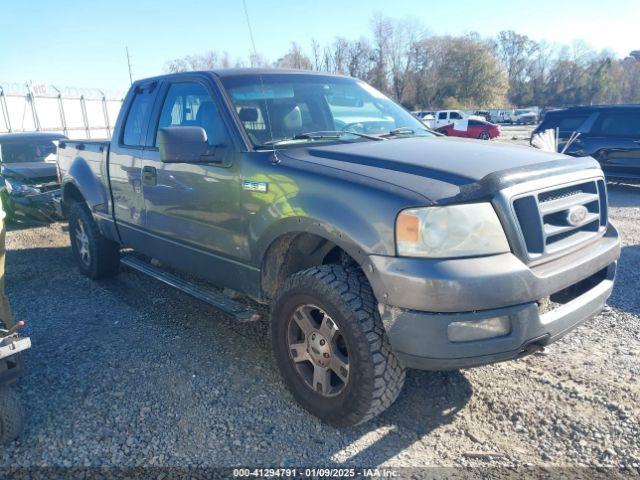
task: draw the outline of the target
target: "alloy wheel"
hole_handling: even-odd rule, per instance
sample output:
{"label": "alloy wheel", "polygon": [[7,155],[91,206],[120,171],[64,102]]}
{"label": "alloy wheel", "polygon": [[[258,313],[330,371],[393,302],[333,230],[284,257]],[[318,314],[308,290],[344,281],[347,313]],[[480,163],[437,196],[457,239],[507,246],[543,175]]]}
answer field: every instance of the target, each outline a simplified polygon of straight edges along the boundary
{"label": "alloy wheel", "polygon": [[311,389],[320,394],[328,397],[335,396],[341,393],[347,385],[349,380],[349,354],[346,341],[338,326],[325,311],[315,305],[302,305],[295,310],[289,322],[287,330],[287,341],[290,357],[297,373]]}
{"label": "alloy wheel", "polygon": [[91,259],[90,255],[89,242],[89,238],[87,234],[82,220],[78,219],[76,227],[75,235],[76,245],[81,262],[85,265],[90,265]]}

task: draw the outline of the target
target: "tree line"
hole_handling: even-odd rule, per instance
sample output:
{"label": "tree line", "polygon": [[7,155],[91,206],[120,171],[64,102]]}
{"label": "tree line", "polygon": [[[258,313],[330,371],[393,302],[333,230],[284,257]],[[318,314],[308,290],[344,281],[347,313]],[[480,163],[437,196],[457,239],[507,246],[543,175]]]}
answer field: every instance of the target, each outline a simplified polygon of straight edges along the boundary
{"label": "tree line", "polygon": [[551,107],[611,103],[640,103],[640,60],[633,57],[619,58],[611,51],[595,51],[579,40],[569,45],[557,45],[535,40],[510,30],[501,32],[494,38],[483,38],[476,33],[454,36],[430,35],[418,21],[400,20],[376,15],[372,18],[370,36],[353,39],[337,37],[325,46],[313,39],[306,49],[295,41],[278,60],[272,61],[257,53],[233,60],[226,52],[212,51],[166,62],[166,70],[172,72],[246,66],[303,69],[348,75],[364,80],[411,109],[524,107],[528,106]]}

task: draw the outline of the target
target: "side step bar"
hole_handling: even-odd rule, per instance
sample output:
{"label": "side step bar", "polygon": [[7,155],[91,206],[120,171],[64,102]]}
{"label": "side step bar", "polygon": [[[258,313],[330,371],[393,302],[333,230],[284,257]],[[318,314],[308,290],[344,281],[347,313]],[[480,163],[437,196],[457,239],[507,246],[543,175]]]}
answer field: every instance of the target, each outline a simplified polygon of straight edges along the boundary
{"label": "side step bar", "polygon": [[122,257],[120,262],[131,268],[154,278],[202,301],[209,304],[227,314],[233,317],[240,322],[259,321],[261,317],[257,311],[239,302],[233,300],[222,294],[212,289],[208,289],[192,283],[136,257],[130,255]]}

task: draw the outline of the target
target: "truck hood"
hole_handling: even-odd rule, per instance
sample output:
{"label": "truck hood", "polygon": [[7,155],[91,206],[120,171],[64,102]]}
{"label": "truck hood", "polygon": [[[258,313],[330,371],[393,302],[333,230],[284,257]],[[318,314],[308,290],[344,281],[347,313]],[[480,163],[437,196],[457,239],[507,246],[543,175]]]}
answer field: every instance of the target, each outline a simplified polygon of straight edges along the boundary
{"label": "truck hood", "polygon": [[23,183],[30,184],[55,181],[57,177],[56,163],[40,161],[41,162],[7,163],[1,165],[0,172],[3,176],[13,178]]}
{"label": "truck hood", "polygon": [[545,152],[529,147],[521,147],[491,142],[437,137],[413,137],[379,141],[367,141],[281,150],[280,154],[299,160],[311,162],[354,173],[382,181],[414,191],[437,203],[445,203],[468,200],[492,195],[498,190],[512,184],[556,174],[589,168],[599,168],[598,162],[589,157],[577,158],[551,152]]}

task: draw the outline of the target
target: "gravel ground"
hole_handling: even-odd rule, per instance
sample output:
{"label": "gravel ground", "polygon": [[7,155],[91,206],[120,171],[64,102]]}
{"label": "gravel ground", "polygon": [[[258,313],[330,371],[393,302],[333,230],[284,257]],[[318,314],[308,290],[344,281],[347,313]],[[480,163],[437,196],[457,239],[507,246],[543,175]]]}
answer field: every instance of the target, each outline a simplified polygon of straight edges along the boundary
{"label": "gravel ground", "polygon": [[503,143],[520,144],[518,145],[528,146],[531,135],[531,133],[535,127],[530,125],[505,125],[500,125],[501,135],[494,140]]}
{"label": "gravel ground", "polygon": [[[110,281],[94,282],[78,274],[72,259],[64,223],[45,227],[14,229],[8,233],[7,288],[16,318],[27,320],[26,332],[34,344],[27,357],[28,373],[17,385],[28,416],[23,436],[0,453],[1,466],[223,466],[246,465],[458,466],[625,467],[640,473],[640,381],[637,375],[640,346],[640,306],[638,288],[640,273],[640,187],[611,185],[611,217],[622,233],[624,246],[617,284],[608,309],[542,353],[512,362],[452,373],[409,372],[405,389],[396,403],[381,416],[357,428],[338,430],[322,424],[299,407],[280,379],[271,356],[267,323],[238,324],[204,304],[129,269]],[[479,451],[489,455],[471,459]]]}

